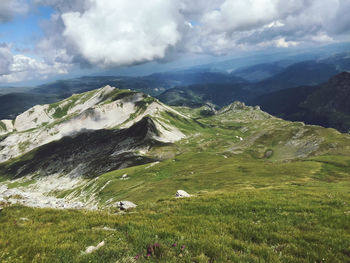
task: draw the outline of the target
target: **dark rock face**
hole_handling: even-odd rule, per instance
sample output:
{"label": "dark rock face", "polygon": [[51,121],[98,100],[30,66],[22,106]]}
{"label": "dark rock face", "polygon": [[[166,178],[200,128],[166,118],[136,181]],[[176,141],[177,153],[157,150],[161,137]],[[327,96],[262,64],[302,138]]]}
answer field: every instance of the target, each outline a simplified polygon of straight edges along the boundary
{"label": "dark rock face", "polygon": [[157,160],[137,154],[137,150],[163,144],[152,137],[159,134],[156,127],[151,118],[146,117],[127,129],[119,130],[107,130],[87,131],[76,136],[72,137],[65,137],[58,141],[47,144],[23,156],[20,161],[9,165],[1,165],[0,172],[15,177],[21,177],[29,174],[36,173],[43,176],[58,173],[70,174],[72,176],[83,176],[91,178],[102,174],[109,171],[147,163],[156,161]]}

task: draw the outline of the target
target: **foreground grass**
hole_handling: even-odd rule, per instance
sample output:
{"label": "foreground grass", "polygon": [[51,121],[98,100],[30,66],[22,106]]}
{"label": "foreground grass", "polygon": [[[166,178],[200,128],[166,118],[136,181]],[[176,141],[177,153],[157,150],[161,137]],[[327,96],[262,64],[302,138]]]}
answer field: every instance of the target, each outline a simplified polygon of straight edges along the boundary
{"label": "foreground grass", "polygon": [[[170,199],[141,205],[132,213],[117,215],[105,212],[67,211],[29,208],[16,206],[5,208],[0,215],[0,262],[124,262],[145,261],[149,250],[149,261],[172,262],[350,262],[350,202],[349,184],[345,182],[334,183],[318,182],[302,186],[292,184],[274,188],[247,189],[231,193],[217,193],[203,194],[187,199]],[[84,254],[86,247],[100,243],[103,239],[107,244],[93,254]],[[104,226],[115,230],[103,230]]]}

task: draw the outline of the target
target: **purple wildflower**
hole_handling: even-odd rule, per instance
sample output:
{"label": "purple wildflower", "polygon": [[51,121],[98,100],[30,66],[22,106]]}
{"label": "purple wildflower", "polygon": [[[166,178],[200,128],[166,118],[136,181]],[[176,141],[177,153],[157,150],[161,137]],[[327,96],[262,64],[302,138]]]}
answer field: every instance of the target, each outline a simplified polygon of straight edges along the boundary
{"label": "purple wildflower", "polygon": [[171,245],[173,246],[171,247],[176,247],[177,245],[177,243],[175,243]]}
{"label": "purple wildflower", "polygon": [[181,248],[182,252],[185,248],[185,245],[182,245]]}

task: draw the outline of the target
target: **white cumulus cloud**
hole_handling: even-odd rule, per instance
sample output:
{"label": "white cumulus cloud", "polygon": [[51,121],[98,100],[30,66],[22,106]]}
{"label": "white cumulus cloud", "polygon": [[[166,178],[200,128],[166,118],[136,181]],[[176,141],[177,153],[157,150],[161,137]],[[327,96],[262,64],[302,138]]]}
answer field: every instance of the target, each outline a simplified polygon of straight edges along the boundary
{"label": "white cumulus cloud", "polygon": [[179,30],[182,26],[179,22],[179,15],[176,11],[177,2],[166,0],[150,0],[146,1],[140,0],[116,0],[112,1],[106,0],[98,0],[86,11],[82,14],[78,12],[65,13],[61,16],[65,26],[63,36],[72,43],[81,56],[93,64],[98,64],[101,66],[116,66],[140,63],[165,58],[168,49],[174,47],[181,39],[181,34]]}
{"label": "white cumulus cloud", "polygon": [[8,83],[36,79],[45,79],[53,75],[67,74],[71,64],[61,63],[46,64],[43,60],[34,58],[19,54],[12,54],[10,46],[2,44],[4,45],[0,46],[0,82]]}

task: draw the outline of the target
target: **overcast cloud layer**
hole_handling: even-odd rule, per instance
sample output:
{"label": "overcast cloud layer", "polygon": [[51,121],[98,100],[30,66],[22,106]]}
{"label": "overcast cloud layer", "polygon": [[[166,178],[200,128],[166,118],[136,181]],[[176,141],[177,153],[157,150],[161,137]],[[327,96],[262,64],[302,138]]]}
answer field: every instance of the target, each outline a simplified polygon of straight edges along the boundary
{"label": "overcast cloud layer", "polygon": [[[350,0],[214,0],[210,1],[198,0],[72,0],[33,0],[33,4],[51,6],[56,11],[50,20],[42,23],[45,35],[35,47],[40,60],[11,55],[10,43],[0,45],[0,80],[15,80],[16,76],[11,77],[11,73],[24,78],[24,71],[36,72],[38,76],[46,76],[55,72],[64,74],[73,65],[89,66],[105,68],[132,65],[157,60],[169,60],[186,52],[222,55],[233,51],[275,47],[284,48],[310,43],[328,43],[341,39],[349,39],[350,29]],[[0,22],[8,22],[15,13],[25,12],[25,5],[21,10],[19,1],[2,0],[0,7]]]}

